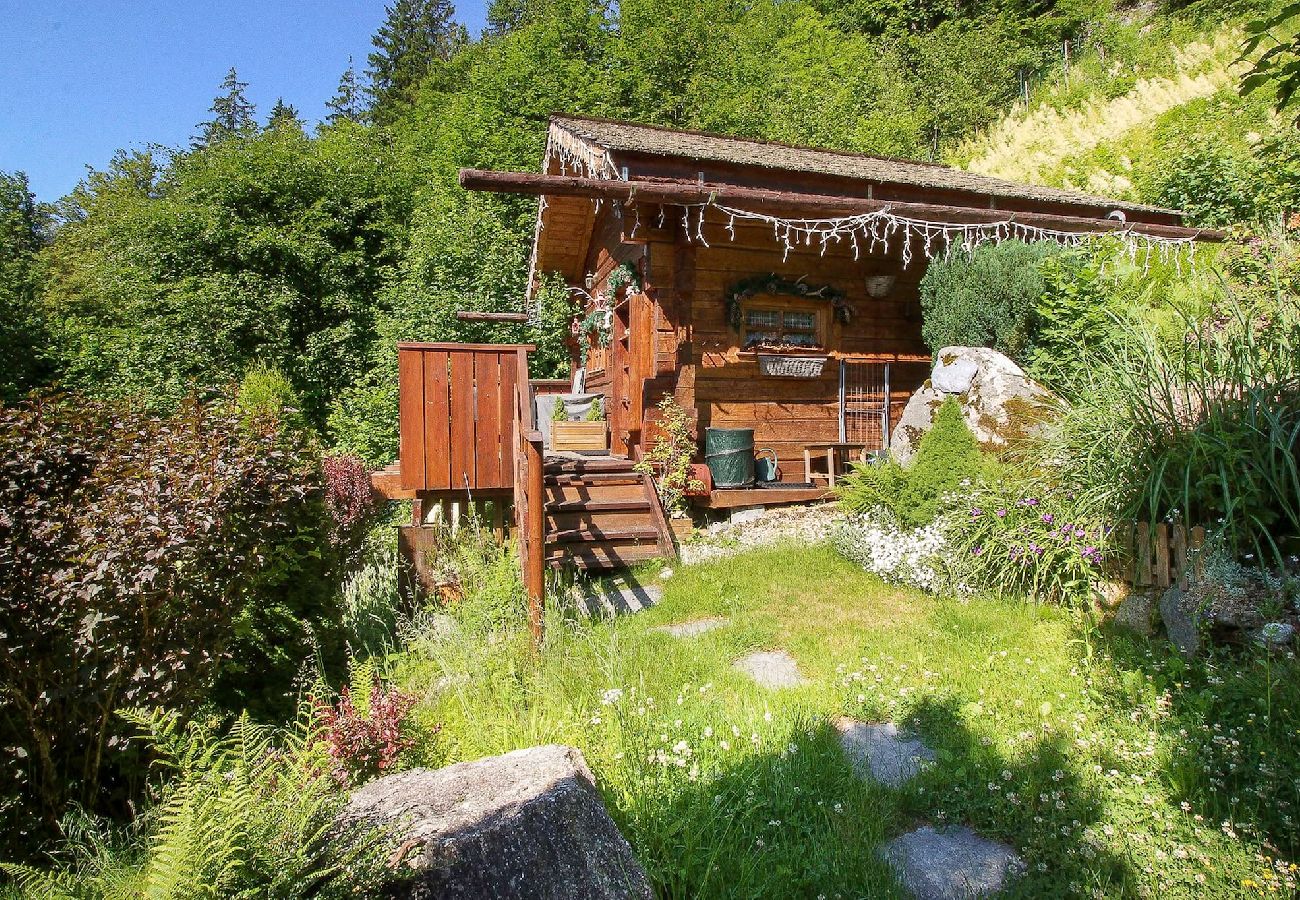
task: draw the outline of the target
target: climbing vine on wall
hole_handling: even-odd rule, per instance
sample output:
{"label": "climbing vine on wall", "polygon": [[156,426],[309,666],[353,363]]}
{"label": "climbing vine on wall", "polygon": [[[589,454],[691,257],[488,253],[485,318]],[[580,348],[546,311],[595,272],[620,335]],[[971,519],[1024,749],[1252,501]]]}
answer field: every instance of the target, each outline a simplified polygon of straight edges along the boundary
{"label": "climbing vine on wall", "polygon": [[613,310],[618,301],[620,292],[626,289],[632,293],[640,292],[642,288],[639,273],[632,262],[624,262],[611,271],[606,279],[606,291],[598,294],[591,300],[589,308],[584,315],[575,316],[571,324],[571,333],[578,342],[582,363],[586,364],[591,346],[608,347],[612,339]]}

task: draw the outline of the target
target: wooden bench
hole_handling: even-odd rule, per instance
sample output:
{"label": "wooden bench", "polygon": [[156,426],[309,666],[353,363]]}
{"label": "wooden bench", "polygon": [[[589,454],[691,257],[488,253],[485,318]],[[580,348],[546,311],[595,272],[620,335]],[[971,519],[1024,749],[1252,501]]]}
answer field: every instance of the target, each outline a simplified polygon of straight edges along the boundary
{"label": "wooden bench", "polygon": [[[828,488],[834,488],[836,479],[847,472],[848,464],[853,461],[865,461],[867,449],[866,443],[830,442],[832,443],[817,443],[806,445],[804,449],[805,476],[808,481],[825,480]],[[825,472],[814,472],[813,467],[814,456],[818,458],[824,456],[827,468]],[[849,457],[852,452],[856,459]]]}

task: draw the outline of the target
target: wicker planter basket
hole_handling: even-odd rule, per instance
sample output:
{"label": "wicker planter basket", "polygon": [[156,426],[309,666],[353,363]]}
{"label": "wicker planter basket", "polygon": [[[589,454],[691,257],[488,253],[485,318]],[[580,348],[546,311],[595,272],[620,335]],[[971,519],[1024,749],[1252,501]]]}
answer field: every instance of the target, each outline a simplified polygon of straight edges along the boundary
{"label": "wicker planter basket", "polygon": [[821,376],[827,359],[825,356],[798,356],[767,354],[759,353],[758,358],[761,374],[765,376],[797,378],[816,378]]}

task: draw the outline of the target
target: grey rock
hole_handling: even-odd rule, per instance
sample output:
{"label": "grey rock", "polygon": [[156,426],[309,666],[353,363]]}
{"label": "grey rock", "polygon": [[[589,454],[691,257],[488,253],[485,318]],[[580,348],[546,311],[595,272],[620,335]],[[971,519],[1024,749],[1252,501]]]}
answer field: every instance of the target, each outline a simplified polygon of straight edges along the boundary
{"label": "grey rock", "polygon": [[659,626],[654,630],[679,638],[694,637],[723,626],[727,624],[727,620],[723,618],[709,617],[671,625]]}
{"label": "grey rock", "polygon": [[1167,589],[1159,601],[1159,612],[1168,636],[1183,657],[1189,659],[1196,657],[1201,652],[1202,640],[1200,625],[1201,615],[1191,601],[1178,586],[1174,585]]}
{"label": "grey rock", "polygon": [[652,898],[650,882],[608,814],[581,753],[573,747],[547,745],[433,770],[416,769],[381,778],[354,792],[339,819],[341,828],[369,825],[384,828],[394,850],[390,858],[406,877],[394,879],[386,891],[386,897],[459,900],[558,900],[570,898]]}
{"label": "grey rock", "polygon": [[935,390],[948,394],[964,394],[970,387],[979,369],[979,364],[975,359],[964,356],[955,356],[948,359],[940,358],[932,370],[931,382]]}
{"label": "grey rock", "polygon": [[949,397],[957,398],[967,424],[981,445],[994,450],[1003,448],[1013,437],[1037,433],[1055,401],[1050,392],[1029,379],[1022,369],[1006,356],[989,348],[952,346],[940,349],[929,381],[909,399],[899,423],[891,434],[890,455],[904,465],[915,453],[921,438],[931,428],[936,410]]}
{"label": "grey rock", "polygon": [[736,661],[734,667],[747,674],[762,687],[776,689],[797,686],[807,682],[799,673],[796,661],[786,651],[765,651],[750,654]]}
{"label": "grey rock", "polygon": [[1156,603],[1152,597],[1146,594],[1135,593],[1129,595],[1120,603],[1115,612],[1114,625],[1146,637],[1152,637],[1156,631]]}
{"label": "grey rock", "polygon": [[925,764],[935,759],[934,752],[920,740],[900,732],[894,723],[869,724],[843,718],[836,721],[835,725],[840,734],[841,745],[859,777],[869,777],[890,787],[898,787],[919,773]]}
{"label": "grey rock", "polygon": [[890,841],[881,848],[880,854],[893,868],[899,879],[918,900],[963,900],[987,895],[1001,890],[1009,875],[1021,870],[1023,864],[1010,847],[982,837],[966,827],[951,827],[937,830],[928,825]]}

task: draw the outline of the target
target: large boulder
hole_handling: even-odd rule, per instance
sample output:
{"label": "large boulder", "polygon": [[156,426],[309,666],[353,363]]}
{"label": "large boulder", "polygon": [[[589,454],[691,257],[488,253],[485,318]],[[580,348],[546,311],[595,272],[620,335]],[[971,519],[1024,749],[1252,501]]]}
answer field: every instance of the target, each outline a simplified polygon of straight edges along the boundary
{"label": "large boulder", "polygon": [[403,898],[558,900],[562,898],[652,898],[653,893],[647,877],[609,815],[579,749],[549,744],[434,770],[416,769],[380,778],[355,791],[340,818],[342,828],[376,826],[387,831],[392,864],[404,871],[390,886],[385,896]]}
{"label": "large boulder", "polygon": [[915,453],[922,437],[931,427],[937,410],[949,396],[957,398],[968,426],[982,446],[994,450],[1001,449],[1014,440],[1039,430],[1055,400],[1050,392],[1028,378],[1024,371],[1005,355],[987,348],[954,346],[940,349],[929,380],[912,395],[891,435],[890,454],[899,463],[907,463]]}

